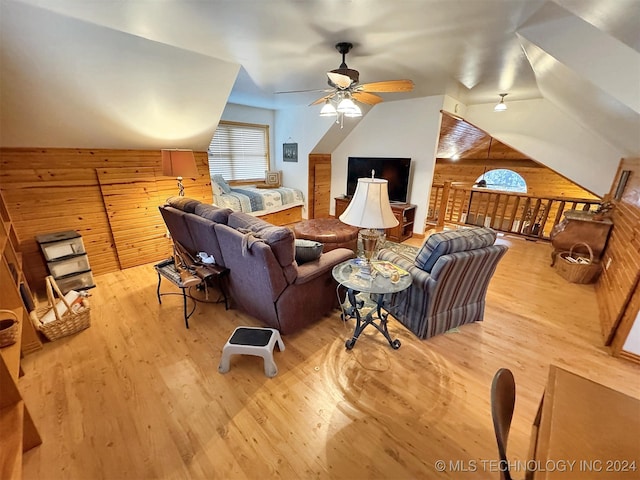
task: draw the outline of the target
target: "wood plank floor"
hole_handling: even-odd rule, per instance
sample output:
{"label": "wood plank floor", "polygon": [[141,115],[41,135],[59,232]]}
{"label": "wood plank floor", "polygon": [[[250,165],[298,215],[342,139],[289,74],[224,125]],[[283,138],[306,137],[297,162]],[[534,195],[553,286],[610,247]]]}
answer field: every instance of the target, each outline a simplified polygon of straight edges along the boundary
{"label": "wood plank floor", "polygon": [[[374,329],[365,332],[352,351],[345,351],[344,342],[350,335],[353,323],[342,324],[338,311],[304,331],[283,338],[287,349],[274,355],[280,372],[273,380],[264,376],[259,357],[234,356],[227,375],[216,372],[223,345],[236,325],[259,325],[251,318],[217,304],[199,304],[187,331],[182,320],[182,299],[167,295],[159,306],[155,293],[157,278],[151,264],[97,277],[92,297],[92,327],[72,337],[46,344],[42,350],[24,358],[20,387],[44,442],[24,455],[24,479],[132,479],[173,478],[241,479],[274,478],[362,479],[499,478],[496,472],[436,472],[435,460],[484,461],[498,458],[490,413],[489,392],[493,373],[502,366],[513,370],[517,385],[517,398],[508,451],[511,460],[527,459],[531,428],[552,362],[640,399],[640,366],[612,357],[602,343],[593,286],[568,284],[549,267],[550,245],[503,237],[498,241],[511,247],[498,268],[489,290],[485,321],[422,342],[393,319],[389,330],[403,342],[399,351],[392,350]],[[178,290],[163,281],[163,292]]]}

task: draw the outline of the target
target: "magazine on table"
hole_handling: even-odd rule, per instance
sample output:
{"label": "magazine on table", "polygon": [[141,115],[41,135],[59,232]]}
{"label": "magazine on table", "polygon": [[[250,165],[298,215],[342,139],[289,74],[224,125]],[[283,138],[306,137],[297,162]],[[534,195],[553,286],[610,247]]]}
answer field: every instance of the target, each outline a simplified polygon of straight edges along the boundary
{"label": "magazine on table", "polygon": [[386,261],[375,261],[371,263],[375,270],[386,278],[391,277],[395,273],[399,274],[400,276],[404,276],[409,274],[407,271],[396,265],[390,262]]}

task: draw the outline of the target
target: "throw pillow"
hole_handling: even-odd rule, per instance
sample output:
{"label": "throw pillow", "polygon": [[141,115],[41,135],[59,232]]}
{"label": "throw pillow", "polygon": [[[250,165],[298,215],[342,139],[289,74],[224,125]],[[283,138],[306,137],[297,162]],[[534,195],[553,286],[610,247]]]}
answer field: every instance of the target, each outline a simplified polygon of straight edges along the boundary
{"label": "throw pillow", "polygon": [[265,184],[273,188],[282,186],[281,185],[281,171],[265,171]]}
{"label": "throw pillow", "polygon": [[231,189],[226,181],[222,176],[223,175],[216,174],[211,177],[213,183],[217,184],[224,193],[231,193]]}
{"label": "throw pillow", "polygon": [[323,244],[318,242],[309,240],[301,239],[295,239],[295,247],[296,251],[295,256],[297,264],[302,264],[308,262],[318,259],[322,253],[323,249]]}

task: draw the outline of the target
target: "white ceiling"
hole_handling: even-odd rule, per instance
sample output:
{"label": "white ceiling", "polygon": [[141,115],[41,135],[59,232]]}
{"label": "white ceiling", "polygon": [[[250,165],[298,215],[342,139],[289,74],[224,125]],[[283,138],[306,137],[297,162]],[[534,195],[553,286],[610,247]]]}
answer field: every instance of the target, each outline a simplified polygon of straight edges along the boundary
{"label": "white ceiling", "polygon": [[[51,111],[64,112],[64,104],[95,102],[84,107],[80,124],[67,128],[84,129],[94,116],[107,124],[102,129],[114,137],[125,116],[128,126],[146,124],[134,132],[151,140],[161,126],[148,121],[151,113],[197,119],[191,139],[210,136],[225,102],[275,109],[308,104],[320,93],[273,94],[280,91],[327,88],[325,72],[338,67],[342,59],[333,46],[343,40],[355,44],[347,59],[348,67],[359,70],[361,83],[408,78],[416,83],[413,93],[381,94],[387,100],[448,94],[467,104],[497,102],[499,93],[508,92],[506,102],[544,97],[559,104],[562,109],[600,131],[610,142],[622,142],[623,150],[640,153],[639,142],[628,137],[640,127],[640,115],[632,98],[640,96],[640,86],[617,85],[614,78],[603,78],[581,67],[585,62],[596,65],[609,55],[597,46],[614,44],[624,58],[631,58],[616,75],[640,82],[640,0],[249,0],[127,0],[0,0],[2,129],[30,122],[38,105],[47,105]],[[570,23],[595,41],[580,53],[580,38],[573,38],[574,51],[554,50],[564,39],[555,37],[550,45],[544,44],[544,31]],[[3,145],[29,142],[24,136],[2,134]],[[91,146],[117,146],[114,142],[94,142]],[[45,122],[43,127],[53,128],[58,119]],[[127,138],[129,147],[145,146]],[[165,103],[171,95],[168,90],[181,93]],[[77,118],[79,109],[64,116]],[[602,111],[603,122],[592,119]],[[189,104],[185,113],[178,106]],[[169,130],[181,129],[173,123]]]}

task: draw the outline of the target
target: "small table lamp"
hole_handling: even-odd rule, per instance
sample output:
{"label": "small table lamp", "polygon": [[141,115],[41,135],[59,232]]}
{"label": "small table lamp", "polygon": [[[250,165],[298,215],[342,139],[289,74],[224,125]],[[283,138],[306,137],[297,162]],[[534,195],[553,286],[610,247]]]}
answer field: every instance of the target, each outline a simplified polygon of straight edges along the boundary
{"label": "small table lamp", "polygon": [[182,183],[183,177],[191,177],[195,178],[199,175],[192,150],[176,149],[161,149],[162,157],[162,174],[166,176],[172,176],[177,177],[179,191],[178,196],[184,196],[184,187]]}
{"label": "small table lamp", "polygon": [[380,235],[375,229],[385,229],[393,227],[399,224],[392,211],[389,201],[387,180],[374,178],[372,174],[372,178],[359,178],[355,193],[350,203],[344,212],[339,218],[343,223],[365,229],[361,233],[365,255],[370,270],[371,264],[371,259],[376,249],[376,245]]}

